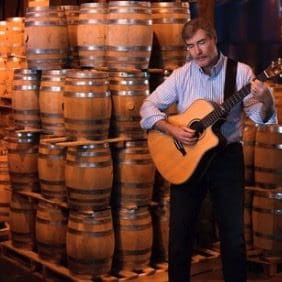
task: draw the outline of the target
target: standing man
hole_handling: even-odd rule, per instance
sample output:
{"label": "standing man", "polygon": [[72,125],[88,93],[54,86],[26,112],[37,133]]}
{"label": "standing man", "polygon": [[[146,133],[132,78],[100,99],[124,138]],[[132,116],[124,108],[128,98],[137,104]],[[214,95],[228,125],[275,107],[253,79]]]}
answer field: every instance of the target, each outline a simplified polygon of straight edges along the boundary
{"label": "standing man", "polygon": [[[230,112],[221,128],[221,133],[226,139],[227,145],[217,153],[210,163],[202,178],[195,178],[178,185],[171,185],[170,206],[169,265],[169,282],[188,282],[190,278],[191,259],[193,250],[193,237],[198,216],[202,201],[209,190],[218,225],[220,238],[224,280],[226,282],[246,282],[246,255],[243,225],[244,177],[244,167],[242,146],[240,142],[242,133],[244,115],[249,116],[255,123],[276,123],[276,116],[273,98],[269,90],[263,82],[254,79],[253,70],[247,65],[239,62],[237,66],[237,73],[235,83],[236,92],[244,86],[251,82],[251,91],[244,99],[242,103],[238,103]],[[148,97],[144,101],[140,111],[142,128],[148,130],[154,128],[169,135],[179,142],[189,146],[197,143],[199,137],[194,130],[185,125],[177,126],[169,123],[164,112],[171,104],[176,103],[178,112],[183,113],[196,99],[204,99],[221,104],[224,100],[224,86],[226,74],[227,57],[217,50],[217,37],[214,27],[204,19],[198,18],[186,23],[183,28],[182,37],[185,42],[188,53],[191,60],[181,67],[177,69]]]}

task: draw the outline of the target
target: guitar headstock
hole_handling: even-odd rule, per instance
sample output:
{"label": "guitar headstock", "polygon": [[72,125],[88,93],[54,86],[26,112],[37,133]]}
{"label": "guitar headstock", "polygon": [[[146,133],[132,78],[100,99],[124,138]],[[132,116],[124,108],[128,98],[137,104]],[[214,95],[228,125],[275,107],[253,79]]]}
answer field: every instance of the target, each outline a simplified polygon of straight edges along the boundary
{"label": "guitar headstock", "polygon": [[282,74],[282,59],[280,58],[279,57],[276,61],[272,61],[271,65],[268,66],[264,71],[264,72],[267,77],[267,78],[271,78],[276,76],[280,74],[281,72]]}

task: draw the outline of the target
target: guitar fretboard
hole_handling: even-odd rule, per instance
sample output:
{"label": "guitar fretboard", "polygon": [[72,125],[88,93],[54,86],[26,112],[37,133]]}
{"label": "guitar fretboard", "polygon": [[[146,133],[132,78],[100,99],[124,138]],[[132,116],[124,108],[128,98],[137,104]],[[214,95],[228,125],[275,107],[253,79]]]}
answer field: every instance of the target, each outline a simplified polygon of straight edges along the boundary
{"label": "guitar fretboard", "polygon": [[[251,84],[249,83],[238,91],[236,92],[227,99],[220,105],[216,106],[216,108],[210,113],[201,120],[201,123],[204,128],[207,128],[215,123],[221,118],[230,112],[233,107],[237,104],[241,102],[250,92],[251,86]],[[255,78],[261,81],[265,81],[268,77],[264,72],[262,72]]]}

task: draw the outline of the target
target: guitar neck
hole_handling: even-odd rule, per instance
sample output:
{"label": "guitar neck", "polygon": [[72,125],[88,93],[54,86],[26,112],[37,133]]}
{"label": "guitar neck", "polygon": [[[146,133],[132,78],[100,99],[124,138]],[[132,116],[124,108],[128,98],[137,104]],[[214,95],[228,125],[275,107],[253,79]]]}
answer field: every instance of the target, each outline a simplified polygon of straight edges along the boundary
{"label": "guitar neck", "polygon": [[[230,112],[233,107],[240,102],[250,93],[251,85],[250,83],[243,87],[238,91],[232,95],[214,110],[202,119],[201,122],[204,128],[207,128],[215,123],[221,118]],[[268,77],[266,73],[262,72],[255,78],[261,81],[265,81]]]}

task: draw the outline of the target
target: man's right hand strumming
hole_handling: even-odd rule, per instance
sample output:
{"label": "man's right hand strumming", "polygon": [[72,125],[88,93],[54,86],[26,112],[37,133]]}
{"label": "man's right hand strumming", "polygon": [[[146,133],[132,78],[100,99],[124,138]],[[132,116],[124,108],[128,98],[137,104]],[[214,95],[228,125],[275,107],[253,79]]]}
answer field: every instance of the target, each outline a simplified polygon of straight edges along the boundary
{"label": "man's right hand strumming", "polygon": [[161,120],[157,122],[156,123],[154,127],[155,128],[171,136],[180,142],[187,145],[194,145],[198,140],[198,138],[195,133],[197,133],[192,129],[186,126],[177,126],[170,123],[165,120]]}

